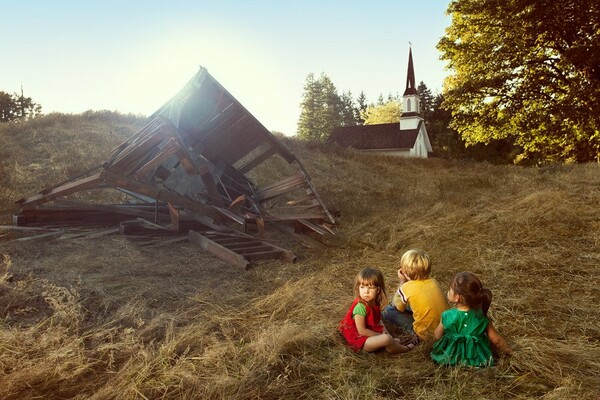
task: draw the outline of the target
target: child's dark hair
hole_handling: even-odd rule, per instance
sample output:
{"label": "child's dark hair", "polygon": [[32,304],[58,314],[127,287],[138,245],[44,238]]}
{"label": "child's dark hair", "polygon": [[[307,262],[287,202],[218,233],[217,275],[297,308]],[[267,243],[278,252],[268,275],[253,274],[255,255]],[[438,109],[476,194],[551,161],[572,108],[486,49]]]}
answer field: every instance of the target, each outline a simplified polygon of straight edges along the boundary
{"label": "child's dark hair", "polygon": [[385,289],[385,284],[383,275],[381,271],[377,269],[369,267],[365,267],[358,273],[355,279],[354,290],[355,297],[360,297],[359,288],[362,284],[370,285],[371,286],[375,286],[379,289],[376,297],[375,302],[377,304],[381,307],[385,306],[387,302],[387,297]]}
{"label": "child's dark hair", "polygon": [[474,274],[470,272],[460,272],[455,275],[450,286],[454,292],[456,294],[460,296],[463,303],[467,306],[473,309],[482,309],[483,313],[487,316],[488,311],[492,300],[492,293],[489,289],[484,288],[479,278]]}

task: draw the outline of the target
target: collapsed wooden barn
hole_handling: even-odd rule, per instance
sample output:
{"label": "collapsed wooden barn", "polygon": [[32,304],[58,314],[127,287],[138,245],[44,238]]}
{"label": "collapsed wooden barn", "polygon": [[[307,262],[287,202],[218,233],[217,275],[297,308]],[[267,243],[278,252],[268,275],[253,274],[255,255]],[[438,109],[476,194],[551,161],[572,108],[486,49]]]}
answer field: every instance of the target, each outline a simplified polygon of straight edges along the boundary
{"label": "collapsed wooden barn", "polygon": [[[299,160],[202,67],[197,74],[169,101],[148,118],[148,123],[134,135],[115,148],[103,164],[28,198],[18,200],[21,210],[13,219],[13,225],[21,227],[44,227],[51,230],[44,235],[68,237],[118,232],[125,235],[156,233],[171,234],[172,238],[156,239],[161,243],[189,240],[232,264],[246,268],[256,260],[276,258],[293,262],[295,255],[265,239],[265,232],[272,230],[288,234],[317,245],[318,239],[335,236],[335,220],[317,194],[308,174]],[[290,174],[276,181],[258,184],[248,177],[253,170],[273,157],[282,158],[290,167]],[[82,199],[81,193],[98,190],[118,191],[121,201],[108,203]],[[87,226],[105,226],[105,230],[82,233],[65,232],[63,227]]]}

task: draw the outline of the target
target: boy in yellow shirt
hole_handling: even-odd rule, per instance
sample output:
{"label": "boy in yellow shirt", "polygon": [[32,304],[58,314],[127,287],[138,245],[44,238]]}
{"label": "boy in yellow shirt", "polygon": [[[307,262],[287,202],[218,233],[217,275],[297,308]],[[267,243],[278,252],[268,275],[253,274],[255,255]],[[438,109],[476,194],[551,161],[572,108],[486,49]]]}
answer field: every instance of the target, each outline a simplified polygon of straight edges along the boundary
{"label": "boy in yellow shirt", "polygon": [[442,312],[448,309],[447,299],[436,280],[430,276],[431,270],[431,263],[428,255],[420,250],[409,250],[403,254],[400,263],[401,268],[397,271],[400,282],[400,286],[394,295],[391,303],[384,308],[382,315],[384,320],[400,327],[412,334],[416,334],[420,340],[433,339],[433,333],[440,321]]}

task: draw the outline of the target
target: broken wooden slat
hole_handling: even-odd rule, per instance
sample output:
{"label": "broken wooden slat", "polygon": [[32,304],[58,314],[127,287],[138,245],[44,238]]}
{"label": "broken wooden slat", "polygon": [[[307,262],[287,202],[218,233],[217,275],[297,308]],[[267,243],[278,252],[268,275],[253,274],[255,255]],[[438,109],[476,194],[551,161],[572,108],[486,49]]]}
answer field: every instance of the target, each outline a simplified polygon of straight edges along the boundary
{"label": "broken wooden slat", "polygon": [[247,253],[260,252],[274,249],[270,246],[266,245],[260,245],[260,243],[255,243],[253,244],[228,245],[226,247],[231,250],[235,251],[237,253],[244,255]]}
{"label": "broken wooden slat", "polygon": [[11,241],[15,242],[30,241],[35,240],[46,239],[50,239],[57,238],[64,234],[65,230],[64,229],[60,229],[60,230],[43,234],[25,237],[14,239]]}
{"label": "broken wooden slat", "polygon": [[38,204],[43,202],[47,202],[57,197],[65,196],[76,192],[94,187],[103,182],[102,173],[98,173],[89,177],[73,182],[68,183],[54,188],[42,194],[43,193],[24,199],[17,200],[17,203],[24,207]]}
{"label": "broken wooden slat", "polygon": [[137,170],[133,175],[137,179],[143,179],[147,175],[154,170],[161,164],[169,158],[176,154],[180,147],[176,140],[172,137],[165,145],[161,152],[157,154],[154,158],[149,161]]}
{"label": "broken wooden slat", "polygon": [[192,230],[190,230],[188,235],[191,242],[198,244],[202,248],[208,251],[212,254],[240,268],[247,269],[251,262],[243,256],[207,238]]}
{"label": "broken wooden slat", "polygon": [[326,248],[327,246],[320,242],[306,235],[301,235],[295,232],[293,228],[289,226],[285,225],[278,224],[274,227],[282,232],[298,240],[305,245],[311,248],[322,249]]}
{"label": "broken wooden slat", "polygon": [[102,176],[106,181],[118,186],[149,196],[154,197],[155,199],[164,201],[165,203],[169,202],[176,206],[180,206],[195,211],[212,214],[212,208],[203,204],[177,194],[168,192],[161,190],[154,186],[136,181],[126,177],[115,174],[107,170],[103,170]]}
{"label": "broken wooden slat", "polygon": [[171,244],[185,241],[189,240],[189,237],[187,233],[186,235],[173,237],[174,238],[162,238],[145,242],[141,243],[140,242],[140,246],[151,247],[159,247]]}
{"label": "broken wooden slat", "polygon": [[278,196],[306,183],[306,179],[304,174],[301,173],[287,178],[281,181],[266,187],[260,189],[256,194],[257,198],[261,201],[264,201],[274,197]]}
{"label": "broken wooden slat", "polygon": [[245,218],[226,209],[214,206],[213,208],[220,214],[225,217],[229,219],[231,221],[243,226],[246,224],[246,218]]}
{"label": "broken wooden slat", "polygon": [[243,256],[249,260],[252,261],[258,260],[273,259],[278,259],[283,255],[281,251],[277,250],[270,250],[268,251],[261,251],[248,253],[244,253]]}
{"label": "broken wooden slat", "polygon": [[273,145],[264,150],[253,159],[248,161],[248,162],[241,166],[237,169],[239,173],[244,174],[248,172],[263,162],[276,153],[276,149]]}
{"label": "broken wooden slat", "polygon": [[330,233],[326,230],[312,223],[307,220],[302,219],[298,219],[297,222],[298,223],[303,226],[317,233],[322,236],[323,236]]}

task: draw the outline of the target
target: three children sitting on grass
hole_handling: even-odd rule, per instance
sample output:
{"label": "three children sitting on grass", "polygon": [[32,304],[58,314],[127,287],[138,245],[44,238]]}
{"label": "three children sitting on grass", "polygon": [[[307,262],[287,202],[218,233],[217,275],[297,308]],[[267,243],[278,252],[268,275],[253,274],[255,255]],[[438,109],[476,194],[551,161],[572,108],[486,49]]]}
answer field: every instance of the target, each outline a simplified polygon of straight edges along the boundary
{"label": "three children sitting on grass", "polygon": [[[463,272],[455,276],[446,296],[437,281],[431,277],[431,264],[428,254],[419,250],[409,250],[402,256],[398,273],[400,284],[393,297],[391,303],[387,304],[383,275],[380,271],[372,268],[365,268],[356,276],[354,288],[356,298],[338,327],[350,347],[357,351],[361,349],[370,352],[383,349],[391,353],[401,353],[409,351],[420,341],[437,341],[433,346],[431,357],[439,365],[454,365],[459,364],[478,367],[493,365],[491,347],[492,342],[502,352],[508,353],[512,351],[504,339],[495,329],[487,317],[487,311],[491,303],[491,291],[483,287],[480,280],[473,273]],[[381,318],[388,323],[401,328],[416,339],[403,345],[388,333]],[[454,306],[450,310],[449,303]]]}

